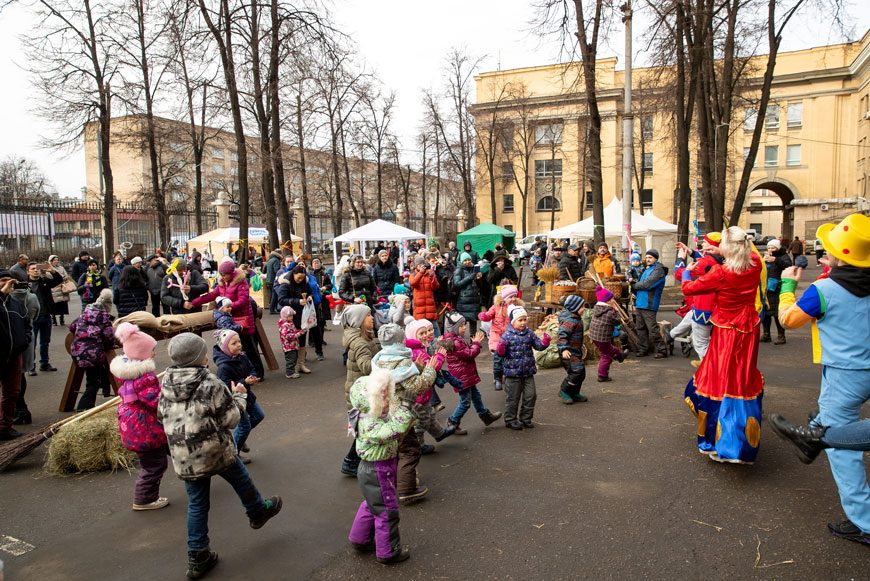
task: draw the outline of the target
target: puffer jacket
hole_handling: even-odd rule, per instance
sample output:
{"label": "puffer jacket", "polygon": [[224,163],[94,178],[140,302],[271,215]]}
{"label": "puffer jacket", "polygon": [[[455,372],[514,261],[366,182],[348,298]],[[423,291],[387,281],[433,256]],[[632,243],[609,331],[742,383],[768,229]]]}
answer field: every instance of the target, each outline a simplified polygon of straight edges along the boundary
{"label": "puffer jacket", "polygon": [[610,343],[613,337],[614,328],[622,323],[619,313],[612,306],[605,304],[597,303],[594,308],[589,331],[590,339],[604,343]]}
{"label": "puffer jacket", "polygon": [[608,250],[603,257],[596,254],[593,260],[593,269],[598,273],[608,277],[621,273],[621,267],[617,259],[611,255],[611,254]]}
{"label": "puffer jacket", "polygon": [[440,312],[443,303],[451,303],[455,300],[455,296],[450,296],[450,290],[449,285],[454,273],[452,269],[452,265],[442,266],[439,264],[434,268],[436,279],[438,282],[438,288],[433,291],[433,297]]}
{"label": "puffer jacket", "polygon": [[543,340],[538,338],[534,332],[527,328],[522,331],[517,330],[510,324],[501,338],[497,350],[503,359],[504,376],[509,378],[513,377],[520,378],[530,377],[537,372],[534,356],[532,350],[542,351],[550,344],[549,336],[545,335]]}
{"label": "puffer jacket", "polygon": [[588,262],[585,256],[581,254],[576,257],[572,256],[566,251],[561,258],[558,266],[559,270],[559,278],[562,280],[571,280],[576,281],[583,277],[588,269]]}
{"label": "puffer jacket", "polygon": [[349,304],[353,304],[355,298],[364,296],[367,304],[373,305],[377,296],[377,290],[371,275],[367,269],[357,270],[348,267],[341,278],[339,286],[339,297]]}
{"label": "puffer jacket", "polygon": [[7,295],[0,294],[0,364],[8,364],[27,349],[32,336],[32,320],[26,316],[26,308],[20,300],[13,298],[13,294]]}
{"label": "puffer jacket", "polygon": [[[311,275],[306,275],[306,280],[299,284],[291,284],[288,280],[289,274],[279,275],[279,277],[276,281],[275,291],[277,294],[277,302],[280,307],[288,306],[292,307],[295,313],[293,317],[294,324],[297,328],[301,328],[303,312],[305,305],[300,304],[304,294],[313,298],[316,289],[319,297],[319,288],[316,284],[312,284],[309,279]],[[319,304],[319,301],[315,299],[315,305]]]}
{"label": "puffer jacket", "polygon": [[137,311],[148,311],[149,292],[147,288],[143,287],[129,289],[125,288],[116,288],[118,318],[120,318]]}
{"label": "puffer jacket", "polygon": [[143,452],[159,448],[167,443],[166,433],[156,417],[161,385],[155,373],[155,364],[153,359],[141,361],[129,359],[124,355],[113,359],[110,365],[110,371],[121,384],[118,393],[122,400],[118,407],[118,420],[121,439],[125,448],[135,452]]}
{"label": "puffer jacket", "polygon": [[468,343],[462,338],[455,334],[447,332],[438,339],[438,345],[445,348],[447,352],[446,358],[449,372],[463,383],[463,390],[454,386],[454,391],[459,392],[476,385],[480,383],[481,379],[477,371],[475,360],[481,350],[480,342],[475,341]]}
{"label": "puffer jacket", "polygon": [[229,387],[234,383],[239,384],[244,384],[247,390],[246,405],[246,410],[251,408],[256,402],[256,396],[253,391],[250,384],[245,381],[247,377],[257,375],[255,370],[252,364],[244,352],[235,357],[225,354],[217,345],[213,346],[212,357],[214,362],[217,367],[217,377]]}
{"label": "puffer jacket", "polygon": [[244,273],[236,269],[228,285],[220,280],[213,290],[192,300],[193,305],[197,307],[215,300],[219,297],[228,297],[232,302],[232,316],[236,318],[245,317],[247,321],[247,328],[243,329],[242,334],[255,334],[255,319],[249,293],[249,287]]}
{"label": "puffer jacket", "polygon": [[153,294],[160,294],[163,280],[166,274],[167,266],[164,262],[158,260],[158,264],[153,268],[149,266],[145,267],[145,271],[148,290]]}
{"label": "puffer jacket", "polygon": [[246,394],[231,392],[228,386],[206,368],[198,367],[170,367],[166,369],[158,404],[157,415],[165,430],[175,471],[181,480],[195,480],[218,474],[234,464],[238,454],[233,435],[233,429],[238,425],[242,412],[246,406]]}
{"label": "puffer jacket", "polygon": [[[412,350],[412,360],[416,362],[422,355],[422,365],[427,365],[431,357],[426,348],[421,342],[415,339],[405,339],[405,346]],[[416,397],[415,404],[424,404],[430,401],[432,396],[432,387]],[[437,353],[433,356],[437,359],[435,369],[439,373],[445,361],[445,355]]]}
{"label": "puffer jacket", "polygon": [[666,280],[667,268],[657,261],[643,271],[639,281],[632,286],[637,296],[635,304],[635,308],[657,311],[659,306],[660,299]]}
{"label": "puffer jacket", "polygon": [[[490,351],[496,351],[498,343],[509,324],[509,320],[507,312],[509,304],[503,303],[500,305],[493,305],[486,311],[477,316],[479,320],[485,322],[491,322],[489,337],[489,347]],[[524,306],[524,301],[517,299],[513,304]]]}
{"label": "puffer jacket", "polygon": [[395,284],[399,283],[401,279],[397,266],[393,262],[388,260],[386,263],[380,261],[373,267],[372,272],[374,283],[378,290],[380,296],[387,296],[391,294]]}
{"label": "puffer jacket", "polygon": [[[77,280],[77,291],[81,297],[82,303],[86,305],[94,303],[101,292],[103,288],[111,288],[107,278],[99,272],[93,273],[87,271]],[[89,279],[92,284],[88,287],[87,283]]]}
{"label": "puffer jacket", "polygon": [[567,362],[575,365],[583,361],[584,326],[582,316],[574,312],[563,309],[558,316],[559,329],[558,333],[557,350],[560,360],[564,363],[562,356],[563,351],[568,350],[571,355]]}
{"label": "puffer jacket", "polygon": [[347,409],[352,407],[350,396],[350,388],[357,379],[370,374],[372,369],[371,361],[377,350],[377,345],[373,339],[368,337],[359,328],[345,328],[342,340],[342,345],[347,351],[347,358],[346,367],[347,373],[345,386]]}
{"label": "puffer jacket", "polygon": [[231,313],[227,313],[217,308],[213,310],[213,318],[216,328],[221,329],[229,329],[239,333],[242,331],[242,326],[236,323]]}
{"label": "puffer jacket", "polygon": [[472,321],[477,319],[480,309],[480,295],[477,276],[472,267],[466,267],[460,264],[456,270],[453,277],[453,285],[457,294],[456,297],[455,310],[468,320]]}
{"label": "puffer jacket", "polygon": [[113,348],[115,341],[114,330],[112,324],[113,316],[93,305],[88,305],[82,314],[69,325],[69,330],[75,337],[71,346],[70,353],[77,366],[82,368],[97,367],[106,361],[106,349]]}
{"label": "puffer jacket", "polygon": [[438,281],[431,269],[420,272],[414,272],[410,278],[410,283],[413,290],[413,314],[415,319],[422,319],[435,320],[438,316],[438,311],[434,296],[434,290],[439,287]]}
{"label": "puffer jacket", "polygon": [[[507,280],[509,284],[518,285],[518,276],[507,254],[503,249],[494,254],[487,273],[486,278],[490,285],[489,296],[490,302],[501,285]],[[498,260],[505,260],[504,268],[500,270],[495,266]]]}
{"label": "puffer jacket", "polygon": [[292,319],[289,320],[281,319],[278,322],[279,336],[282,346],[282,350],[285,352],[297,350],[299,349],[299,341],[298,337],[304,334],[304,332],[298,330],[295,326]]}
{"label": "puffer jacket", "polygon": [[414,418],[412,411],[405,405],[399,405],[395,411],[379,416],[369,416],[370,409],[366,392],[367,377],[361,377],[352,384],[348,397],[349,407],[359,410],[360,414],[356,428],[356,451],[362,459],[371,462],[391,459],[397,457],[399,441],[408,430]]}

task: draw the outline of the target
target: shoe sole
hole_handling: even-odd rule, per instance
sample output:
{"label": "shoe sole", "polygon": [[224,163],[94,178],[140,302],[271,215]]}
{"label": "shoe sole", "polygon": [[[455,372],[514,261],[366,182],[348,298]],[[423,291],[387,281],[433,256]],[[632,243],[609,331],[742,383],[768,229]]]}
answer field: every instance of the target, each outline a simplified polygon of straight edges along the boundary
{"label": "shoe sole", "polygon": [[149,504],[147,505],[142,505],[132,504],[132,510],[137,511],[141,511],[156,510],[164,508],[170,504],[168,500],[165,503],[153,506]]}
{"label": "shoe sole", "polygon": [[870,545],[870,536],[863,534],[859,535],[838,533],[833,529],[829,526],[828,527],[831,533],[835,536],[842,539],[867,545]]}
{"label": "shoe sole", "polygon": [[343,469],[341,469],[340,472],[344,475],[355,478],[357,477],[357,473],[348,471]]}
{"label": "shoe sole", "polygon": [[405,504],[410,504],[421,500],[428,494],[428,490],[424,491],[426,492],[405,496],[400,495],[398,499],[400,503]]}

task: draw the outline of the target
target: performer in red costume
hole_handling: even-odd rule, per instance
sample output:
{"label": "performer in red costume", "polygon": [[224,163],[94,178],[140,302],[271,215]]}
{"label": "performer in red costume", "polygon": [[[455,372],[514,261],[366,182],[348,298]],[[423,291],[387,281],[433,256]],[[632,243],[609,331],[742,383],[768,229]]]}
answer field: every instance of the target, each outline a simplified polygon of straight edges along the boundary
{"label": "performer in red costume", "polygon": [[723,231],[720,247],[725,263],[713,267],[693,282],[688,268],[682,272],[682,289],[685,295],[715,294],[712,318],[713,328],[709,348],[698,370],[688,384],[685,393],[685,401],[698,420],[698,448],[717,462],[753,463],[757,455],[760,437],[761,403],[763,392],[763,378],[757,367],[759,336],[759,319],[756,302],[763,262],[753,250],[751,239],[741,228],[732,227]]}

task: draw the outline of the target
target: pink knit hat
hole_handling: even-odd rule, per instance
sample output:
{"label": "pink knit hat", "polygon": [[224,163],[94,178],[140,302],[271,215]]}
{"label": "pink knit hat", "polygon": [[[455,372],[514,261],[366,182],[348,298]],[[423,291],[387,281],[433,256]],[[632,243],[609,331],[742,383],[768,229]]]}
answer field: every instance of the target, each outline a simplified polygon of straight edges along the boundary
{"label": "pink knit hat", "polygon": [[152,358],[156,344],[156,340],[149,335],[139,330],[137,326],[128,322],[124,322],[119,325],[115,331],[115,335],[122,344],[124,353],[128,359],[144,361]]}
{"label": "pink knit hat", "polygon": [[417,340],[417,332],[421,329],[433,327],[432,323],[428,320],[424,319],[418,319],[407,325],[405,332],[406,339],[410,339]]}
{"label": "pink knit hat", "polygon": [[234,263],[232,259],[228,258],[220,263],[218,270],[220,274],[230,274],[234,272],[236,268]]}
{"label": "pink knit hat", "polygon": [[228,346],[229,342],[233,337],[238,336],[238,332],[225,328],[215,331],[214,335],[217,347],[225,354],[231,356]]}
{"label": "pink knit hat", "polygon": [[501,287],[501,295],[504,300],[506,300],[512,296],[518,296],[518,290],[516,286],[510,285],[506,285]]}
{"label": "pink knit hat", "polygon": [[614,294],[609,290],[600,286],[596,286],[596,298],[598,302],[606,303],[614,298]]}
{"label": "pink knit hat", "polygon": [[280,314],[281,319],[288,320],[292,318],[295,314],[295,310],[290,306],[286,306],[281,309]]}

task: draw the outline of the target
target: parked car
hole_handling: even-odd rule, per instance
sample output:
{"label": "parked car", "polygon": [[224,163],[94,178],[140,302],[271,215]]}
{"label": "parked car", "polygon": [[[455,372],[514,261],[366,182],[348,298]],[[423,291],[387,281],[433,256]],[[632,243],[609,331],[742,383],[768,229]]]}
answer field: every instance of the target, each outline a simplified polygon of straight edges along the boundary
{"label": "parked car", "polygon": [[520,258],[528,258],[530,255],[530,248],[534,245],[536,237],[540,237],[542,240],[547,241],[547,234],[532,234],[522,239],[515,244],[514,251]]}

